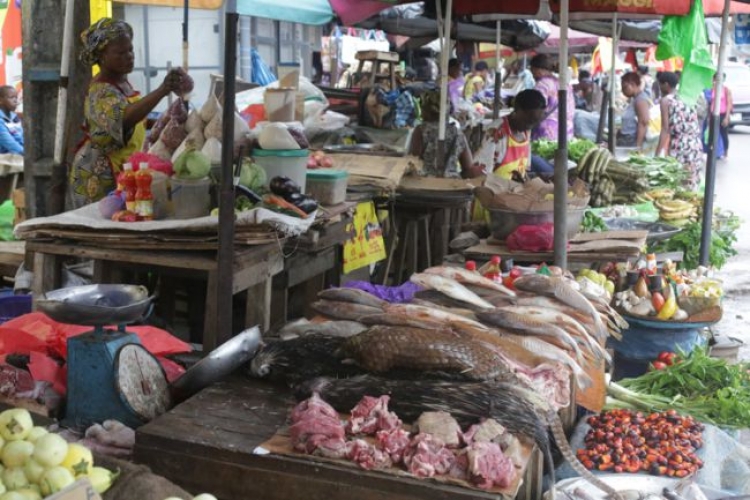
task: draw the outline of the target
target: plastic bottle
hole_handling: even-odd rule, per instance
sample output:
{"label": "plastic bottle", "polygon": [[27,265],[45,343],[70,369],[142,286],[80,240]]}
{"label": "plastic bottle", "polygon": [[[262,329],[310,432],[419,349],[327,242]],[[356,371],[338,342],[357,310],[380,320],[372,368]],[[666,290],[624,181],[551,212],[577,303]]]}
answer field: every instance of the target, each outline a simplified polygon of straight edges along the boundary
{"label": "plastic bottle", "polygon": [[472,260],[470,260],[465,262],[465,268],[467,271],[478,272],[476,262]]}
{"label": "plastic bottle", "polygon": [[135,211],[142,220],[153,220],[153,198],[151,190],[152,178],[150,170],[141,163],[139,170],[135,175],[135,179],[137,187],[135,198]]}
{"label": "plastic bottle", "polygon": [[127,210],[136,213],[136,208],[135,199],[137,186],[136,183],[135,173],[133,170],[131,163],[128,162],[123,164],[123,170],[121,174],[118,178],[119,181],[122,185],[122,189],[125,193],[126,205]]}
{"label": "plastic bottle", "polygon": [[502,276],[500,266],[501,260],[500,256],[495,255],[491,257],[490,262],[487,268],[484,273],[484,276],[487,278],[497,282],[502,282]]}
{"label": "plastic bottle", "polygon": [[652,253],[651,253],[647,255],[646,262],[646,267],[648,274],[652,275],[656,274],[657,270],[657,264],[656,255]]}

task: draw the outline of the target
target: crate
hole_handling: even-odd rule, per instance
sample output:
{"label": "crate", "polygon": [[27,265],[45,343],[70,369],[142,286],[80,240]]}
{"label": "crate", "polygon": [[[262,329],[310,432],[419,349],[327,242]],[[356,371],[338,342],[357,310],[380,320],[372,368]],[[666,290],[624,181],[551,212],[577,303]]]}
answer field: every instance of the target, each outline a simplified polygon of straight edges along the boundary
{"label": "crate", "polygon": [[8,296],[0,297],[0,324],[4,323],[19,316],[30,313],[32,310],[32,295],[10,295]]}
{"label": "crate", "polygon": [[15,208],[14,226],[26,220],[26,213],[25,192],[23,188],[13,190],[12,195],[12,202]]}

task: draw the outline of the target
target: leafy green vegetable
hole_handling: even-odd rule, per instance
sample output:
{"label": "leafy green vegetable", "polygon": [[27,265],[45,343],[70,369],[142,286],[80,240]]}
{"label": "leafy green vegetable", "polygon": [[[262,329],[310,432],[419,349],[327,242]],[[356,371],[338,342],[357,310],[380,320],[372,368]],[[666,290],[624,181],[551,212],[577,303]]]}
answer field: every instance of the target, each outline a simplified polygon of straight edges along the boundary
{"label": "leafy green vegetable", "polygon": [[[595,143],[587,139],[573,138],[568,142],[568,158],[577,164],[590,149],[597,147]],[[532,154],[537,155],[547,160],[553,160],[558,147],[558,142],[544,139],[533,141],[531,146]]]}
{"label": "leafy green vegetable", "polygon": [[250,210],[254,208],[254,204],[248,197],[244,195],[240,195],[235,198],[235,210],[242,211]]}
{"label": "leafy green vegetable", "polygon": [[537,155],[547,160],[554,159],[555,153],[558,146],[556,141],[552,141],[544,139],[539,139],[532,142],[531,146],[532,154]]}
{"label": "leafy green vegetable", "polygon": [[587,210],[584,214],[581,225],[581,231],[585,233],[596,232],[602,232],[610,230],[603,219],[590,210]]}
{"label": "leafy green vegetable", "polygon": [[267,181],[267,175],[265,170],[248,158],[243,158],[240,173],[240,184],[256,192],[261,191]]}
{"label": "leafy green vegetable", "polygon": [[173,166],[174,173],[178,178],[187,179],[201,179],[209,175],[211,167],[210,159],[204,154],[193,146],[188,146],[182,154],[178,157]]}
{"label": "leafy green vegetable", "polygon": [[674,409],[681,413],[689,414],[701,421],[725,427],[745,428],[750,426],[750,376],[747,364],[730,364],[725,360],[710,357],[706,349],[697,348],[687,356],[681,354],[682,361],[660,370],[654,370],[636,378],[620,380],[619,384],[610,383],[609,392],[617,401],[608,402],[608,406],[622,407],[622,403],[629,407],[634,407],[646,410],[659,410]]}
{"label": "leafy green vegetable", "polygon": [[568,147],[568,156],[571,161],[578,163],[589,150],[598,147],[595,143],[587,139],[574,138],[570,140]]}
{"label": "leafy green vegetable", "polygon": [[[657,253],[677,251],[683,252],[683,259],[681,266],[686,269],[696,269],[699,264],[699,255],[702,226],[700,222],[690,222],[684,226],[681,232],[664,241],[657,242],[648,249],[649,253]],[[723,218],[714,217],[714,228],[711,235],[711,242],[709,254],[709,264],[717,269],[723,267],[727,260],[738,253],[734,245],[737,240],[736,231],[740,223],[739,218],[733,215]]]}
{"label": "leafy green vegetable", "polygon": [[687,178],[688,173],[684,166],[674,158],[668,157],[648,157],[640,155],[633,155],[628,159],[627,163],[636,167],[643,172],[648,180],[650,186],[662,188],[679,189]]}

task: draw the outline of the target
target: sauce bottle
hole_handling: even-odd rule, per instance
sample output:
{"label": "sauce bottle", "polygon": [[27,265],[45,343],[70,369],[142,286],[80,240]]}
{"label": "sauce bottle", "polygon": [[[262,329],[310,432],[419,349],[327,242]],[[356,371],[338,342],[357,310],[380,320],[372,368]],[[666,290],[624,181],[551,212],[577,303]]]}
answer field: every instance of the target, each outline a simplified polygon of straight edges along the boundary
{"label": "sauce bottle", "polygon": [[491,257],[490,262],[487,268],[484,273],[485,277],[494,281],[502,283],[502,276],[500,266],[501,260],[500,256],[495,255]]}
{"label": "sauce bottle", "polygon": [[137,188],[135,196],[135,211],[142,220],[153,220],[153,198],[151,190],[152,176],[147,164],[141,164],[138,171],[135,175],[135,179]]}
{"label": "sauce bottle", "polygon": [[122,189],[125,193],[126,207],[127,211],[136,212],[135,202],[136,190],[137,189],[136,182],[135,173],[130,162],[123,163],[123,170],[118,179],[119,183],[122,185]]}

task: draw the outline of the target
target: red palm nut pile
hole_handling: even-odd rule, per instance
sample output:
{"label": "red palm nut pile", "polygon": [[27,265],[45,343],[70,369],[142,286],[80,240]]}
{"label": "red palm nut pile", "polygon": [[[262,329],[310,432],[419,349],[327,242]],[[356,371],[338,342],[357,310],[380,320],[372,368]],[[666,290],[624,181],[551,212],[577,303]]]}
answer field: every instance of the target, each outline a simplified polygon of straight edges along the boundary
{"label": "red palm nut pile", "polygon": [[681,478],[693,473],[703,466],[703,462],[696,454],[696,450],[703,446],[702,433],[704,426],[689,416],[681,416],[674,410],[646,415],[628,410],[617,409],[602,412],[598,415],[589,417],[587,421],[590,427],[584,441],[586,447],[577,451],[577,457],[587,469],[614,472],[629,472],[633,473],[643,471],[655,475]]}

